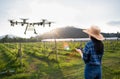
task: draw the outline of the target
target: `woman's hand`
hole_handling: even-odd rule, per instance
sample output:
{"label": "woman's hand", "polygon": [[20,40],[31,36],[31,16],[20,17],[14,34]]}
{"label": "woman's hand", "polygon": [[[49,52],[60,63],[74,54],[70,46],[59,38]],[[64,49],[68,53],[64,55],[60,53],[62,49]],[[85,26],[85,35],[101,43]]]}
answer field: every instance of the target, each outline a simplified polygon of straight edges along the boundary
{"label": "woman's hand", "polygon": [[83,52],[81,50],[76,48],[75,50],[78,52]]}
{"label": "woman's hand", "polygon": [[75,50],[81,55],[82,58],[83,56],[83,54],[81,50],[76,48]]}

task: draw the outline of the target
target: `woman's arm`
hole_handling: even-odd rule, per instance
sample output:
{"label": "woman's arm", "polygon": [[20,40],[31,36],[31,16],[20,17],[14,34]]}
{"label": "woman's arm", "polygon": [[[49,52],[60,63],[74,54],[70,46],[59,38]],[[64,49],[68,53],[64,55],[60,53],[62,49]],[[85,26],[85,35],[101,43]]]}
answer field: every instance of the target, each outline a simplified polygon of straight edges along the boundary
{"label": "woman's arm", "polygon": [[81,50],[79,49],[75,49],[81,56],[83,59],[83,54]]}

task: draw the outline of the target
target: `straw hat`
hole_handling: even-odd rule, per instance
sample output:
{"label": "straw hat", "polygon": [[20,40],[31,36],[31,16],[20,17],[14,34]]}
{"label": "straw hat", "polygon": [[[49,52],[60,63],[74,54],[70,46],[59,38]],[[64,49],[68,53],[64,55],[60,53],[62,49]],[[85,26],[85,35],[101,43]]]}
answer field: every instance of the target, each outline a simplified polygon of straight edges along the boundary
{"label": "straw hat", "polygon": [[92,26],[89,28],[82,31],[93,37],[97,39],[98,40],[104,40],[104,38],[102,34],[100,32],[100,28],[96,26]]}

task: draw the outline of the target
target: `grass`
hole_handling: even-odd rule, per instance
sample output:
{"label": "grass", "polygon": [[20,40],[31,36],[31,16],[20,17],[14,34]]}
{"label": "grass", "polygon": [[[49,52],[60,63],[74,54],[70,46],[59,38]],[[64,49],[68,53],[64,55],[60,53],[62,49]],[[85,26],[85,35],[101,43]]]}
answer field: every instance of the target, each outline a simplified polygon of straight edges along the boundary
{"label": "grass", "polygon": [[[83,79],[84,77],[84,67],[85,65],[80,56],[77,52],[74,51],[74,48],[79,46],[81,43],[81,45],[83,48],[85,44],[83,41],[82,43],[78,42],[68,42],[69,46],[70,46],[70,50],[64,50],[63,43],[61,42],[57,42],[57,59],[56,61],[56,56],[54,42],[47,42],[45,43],[39,42],[35,43],[22,43],[22,65],[20,65],[20,59],[21,58],[17,57],[18,48],[18,44],[16,43],[10,43],[0,44],[0,66],[0,79]],[[115,41],[104,41],[105,49],[105,51],[102,64],[103,73],[102,77],[104,78],[102,79],[118,79],[120,78],[119,74],[120,76],[120,40],[119,42]],[[8,66],[8,62],[15,59],[17,59],[11,63]],[[10,71],[14,71],[13,73]],[[3,73],[4,71],[4,75]]]}

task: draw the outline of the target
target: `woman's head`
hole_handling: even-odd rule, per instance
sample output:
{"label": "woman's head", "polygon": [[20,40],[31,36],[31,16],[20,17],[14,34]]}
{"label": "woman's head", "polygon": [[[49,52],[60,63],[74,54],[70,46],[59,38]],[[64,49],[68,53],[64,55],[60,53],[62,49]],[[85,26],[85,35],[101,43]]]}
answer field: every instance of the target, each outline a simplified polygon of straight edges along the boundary
{"label": "woman's head", "polygon": [[88,34],[88,35],[93,37],[97,39],[98,40],[104,40],[104,38],[102,34],[100,34],[100,28],[97,26],[91,26],[91,27],[85,30],[82,31]]}

